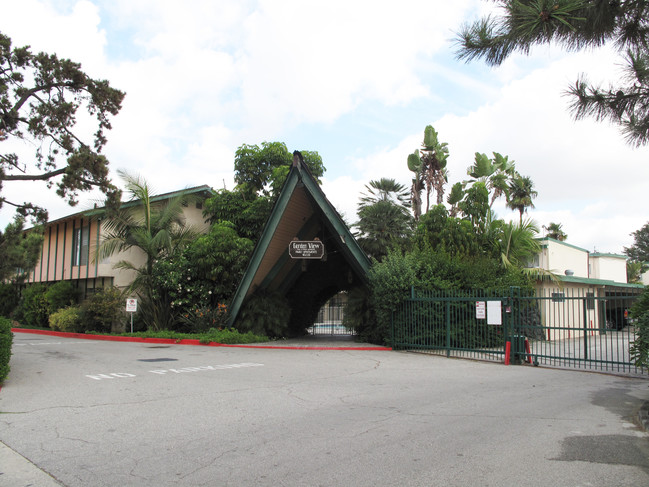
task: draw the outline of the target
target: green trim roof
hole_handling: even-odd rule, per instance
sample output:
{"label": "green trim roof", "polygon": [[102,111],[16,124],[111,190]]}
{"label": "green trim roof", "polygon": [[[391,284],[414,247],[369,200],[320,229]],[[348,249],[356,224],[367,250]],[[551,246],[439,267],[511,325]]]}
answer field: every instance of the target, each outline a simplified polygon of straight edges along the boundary
{"label": "green trim roof", "polygon": [[599,279],[587,278],[572,276],[559,276],[561,281],[569,283],[574,283],[595,285],[600,286],[618,287],[627,288],[642,288],[645,287],[641,284],[626,283],[622,283],[611,280]]}
{"label": "green trim roof", "polygon": [[268,288],[285,293],[294,285],[301,273],[300,268],[305,261],[297,259],[291,259],[288,255],[288,248],[291,240],[295,238],[302,240],[311,240],[316,236],[324,242],[327,254],[330,258],[343,263],[360,282],[367,283],[367,273],[370,267],[370,260],[360,247],[347,226],[327,198],[304,162],[300,153],[296,151],[294,155],[294,161],[262,234],[256,246],[241,282],[230,304],[229,326],[235,322],[245,298],[259,288]]}
{"label": "green trim roof", "polygon": [[546,236],[538,239],[543,246],[542,242],[545,241],[557,243],[561,245],[576,249],[585,252],[590,252],[586,249],[582,248],[575,245],[560,241],[556,239],[549,237]]}
{"label": "green trim roof", "polygon": [[590,256],[593,257],[606,257],[626,259],[628,258],[626,255],[609,253],[601,253],[595,252],[597,253],[591,253]]}
{"label": "green trim roof", "polygon": [[[175,191],[162,194],[151,197],[151,202],[155,202],[172,198],[182,193],[187,194],[196,194],[205,193],[210,196],[216,193],[209,185],[203,185]],[[45,225],[49,225],[80,217],[88,218],[102,214],[105,210],[105,207],[95,207],[67,215],[53,220],[49,220]],[[121,208],[127,208],[135,205],[140,201],[138,200],[121,202]],[[26,231],[31,230],[29,227]]]}

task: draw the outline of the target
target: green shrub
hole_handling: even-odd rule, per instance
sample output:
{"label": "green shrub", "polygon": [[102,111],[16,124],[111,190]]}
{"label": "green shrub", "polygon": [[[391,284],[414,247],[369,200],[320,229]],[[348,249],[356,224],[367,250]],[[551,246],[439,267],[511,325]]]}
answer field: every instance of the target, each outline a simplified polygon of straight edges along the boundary
{"label": "green shrub", "polygon": [[631,318],[635,320],[635,326],[636,338],[630,348],[631,357],[637,367],[649,367],[649,286],[647,286],[644,291],[631,308]]}
{"label": "green shrub", "polygon": [[120,333],[124,332],[127,319],[125,308],[126,301],[124,293],[119,288],[113,287],[108,287],[99,290],[82,302],[80,306],[80,320],[79,327],[81,331],[91,331]]}
{"label": "green shrub", "polygon": [[204,333],[211,329],[223,328],[227,320],[227,306],[223,304],[219,304],[215,307],[210,307],[204,306],[192,308],[188,310],[180,316],[180,322],[185,325],[188,333]]}
{"label": "green shrub", "polygon": [[636,366],[641,367],[649,368],[649,310],[638,317],[635,325],[636,329],[636,337],[630,348],[630,356]]}
{"label": "green shrub", "polygon": [[0,283],[0,316],[8,318],[12,316],[14,311],[17,307],[20,299],[20,295],[18,287],[16,285],[8,283]]}
{"label": "green shrub", "polygon": [[10,370],[9,362],[10,362],[12,344],[13,340],[13,335],[11,331],[12,322],[8,319],[0,316],[0,385],[8,375]]}
{"label": "green shrub", "polygon": [[257,291],[244,304],[239,314],[236,325],[239,330],[245,333],[250,332],[257,335],[265,335],[271,337],[283,337],[287,334],[291,310],[286,299],[277,292]]}
{"label": "green shrub", "polygon": [[45,328],[49,327],[49,317],[48,304],[45,295],[48,286],[40,283],[36,283],[30,285],[23,290],[21,300],[17,310],[18,314],[17,319],[21,320],[21,324],[30,327]]}
{"label": "green shrub", "polygon": [[[360,338],[373,343],[389,343],[391,330],[392,313],[409,297],[412,287],[418,290],[431,291],[476,291],[487,292],[508,290],[510,286],[520,287],[522,291],[527,292],[532,290],[528,280],[521,271],[502,268],[497,260],[482,256],[452,256],[445,252],[437,252],[430,249],[416,250],[406,253],[392,252],[381,262],[375,262],[369,272],[370,289],[369,304],[374,314],[365,313],[371,320],[353,324]],[[461,333],[452,338],[458,343],[472,343],[474,347],[477,339],[482,341],[483,346],[488,346],[500,339],[487,329],[468,334]],[[356,305],[361,312],[367,304],[362,302]],[[428,335],[421,340],[429,340]],[[430,315],[429,319],[437,318]]]}
{"label": "green shrub", "polygon": [[45,292],[45,298],[48,308],[50,314],[55,312],[63,308],[76,304],[80,294],[78,289],[69,281],[60,281],[49,286]]}
{"label": "green shrub", "polygon": [[255,335],[253,332],[241,333],[235,329],[216,329],[212,328],[204,335],[200,338],[200,342],[206,344],[206,343],[215,342],[225,344],[241,344],[256,343],[268,341],[266,336]]}
{"label": "green shrub", "polygon": [[69,306],[69,307],[63,308],[51,314],[49,318],[49,325],[53,330],[65,332],[75,332],[79,331],[80,317],[80,311],[78,307]]}

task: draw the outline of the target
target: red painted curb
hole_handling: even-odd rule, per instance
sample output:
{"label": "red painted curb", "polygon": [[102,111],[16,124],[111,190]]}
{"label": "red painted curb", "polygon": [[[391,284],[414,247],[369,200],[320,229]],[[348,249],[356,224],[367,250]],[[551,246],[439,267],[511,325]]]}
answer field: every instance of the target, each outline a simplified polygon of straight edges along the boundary
{"label": "red painted curb", "polygon": [[392,347],[369,346],[371,347],[336,347],[282,346],[260,345],[236,344],[223,344],[215,342],[203,343],[196,339],[176,339],[154,338],[131,337],[88,334],[79,333],[61,332],[50,330],[44,330],[12,328],[12,332],[21,333],[26,333],[60,337],[65,338],[72,338],[109,341],[145,343],[170,344],[219,347],[242,348],[273,349],[296,350],[338,350],[361,351],[391,351]]}

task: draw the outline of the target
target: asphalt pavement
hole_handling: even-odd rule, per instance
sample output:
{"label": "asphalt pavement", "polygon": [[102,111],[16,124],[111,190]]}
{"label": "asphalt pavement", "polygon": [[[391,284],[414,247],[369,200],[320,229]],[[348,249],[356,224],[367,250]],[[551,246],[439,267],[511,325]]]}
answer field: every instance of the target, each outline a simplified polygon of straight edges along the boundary
{"label": "asphalt pavement", "polygon": [[339,338],[275,342],[252,348],[226,348],[146,343],[118,343],[15,333],[11,373],[0,392],[0,486],[54,486],[337,485],[544,486],[649,486],[649,434],[641,427],[649,399],[649,380],[596,373],[494,364],[383,350]]}

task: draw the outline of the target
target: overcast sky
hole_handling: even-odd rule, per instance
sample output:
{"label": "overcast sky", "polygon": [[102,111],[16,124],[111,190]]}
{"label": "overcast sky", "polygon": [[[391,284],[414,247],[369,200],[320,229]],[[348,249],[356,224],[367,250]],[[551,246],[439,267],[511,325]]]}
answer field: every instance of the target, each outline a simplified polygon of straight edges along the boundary
{"label": "overcast sky", "polygon": [[[144,176],[158,193],[200,185],[233,189],[233,157],[237,146],[268,141],[284,141],[290,150],[319,151],[326,167],[323,190],[346,220],[353,223],[359,195],[370,180],[388,176],[410,186],[411,174],[406,167],[406,157],[421,145],[425,125],[432,124],[449,147],[449,186],[464,178],[476,152],[498,152],[514,160],[520,173],[531,177],[539,194],[529,214],[540,226],[561,222],[571,244],[593,251],[619,253],[634,242],[630,234],[648,222],[649,148],[629,148],[615,126],[590,120],[574,122],[567,110],[569,100],[563,94],[582,72],[603,85],[620,78],[619,59],[606,49],[568,54],[557,48],[535,49],[530,56],[513,56],[496,69],[476,60],[469,65],[455,59],[454,34],[462,23],[476,19],[494,6],[491,2],[468,0],[339,1],[277,0],[50,0],[2,0],[0,30],[18,45],[31,45],[33,51],[46,51],[80,62],[89,76],[106,79],[127,94],[120,114],[114,119],[106,151],[117,183],[117,168]],[[91,207],[95,199],[86,195],[73,210],[35,183],[6,183],[3,192],[18,199],[28,197],[48,207],[52,219]],[[506,220],[519,217],[501,204],[495,211]],[[5,209],[0,215],[3,226],[9,217]]]}

